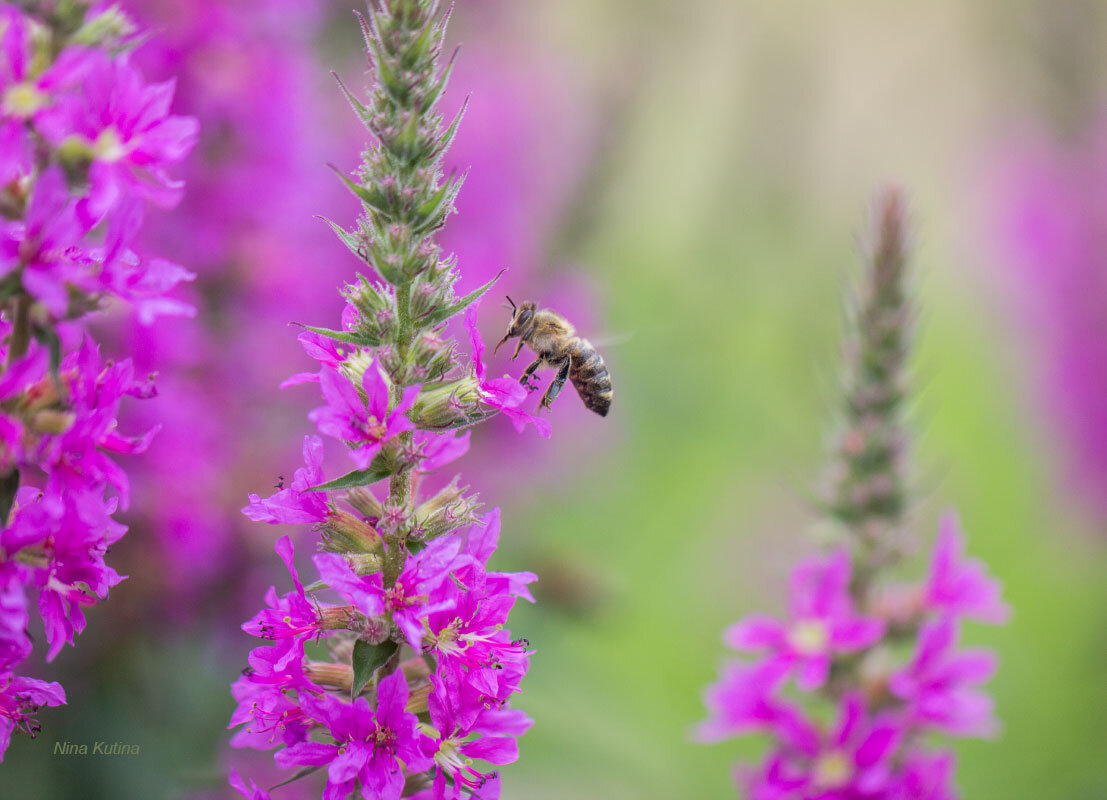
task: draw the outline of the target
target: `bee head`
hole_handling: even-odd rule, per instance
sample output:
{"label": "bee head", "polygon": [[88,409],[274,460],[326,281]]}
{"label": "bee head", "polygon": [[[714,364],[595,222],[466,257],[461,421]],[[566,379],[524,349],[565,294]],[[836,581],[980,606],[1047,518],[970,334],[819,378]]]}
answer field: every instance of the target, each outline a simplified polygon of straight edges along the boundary
{"label": "bee head", "polygon": [[536,303],[532,301],[525,301],[517,306],[510,297],[506,297],[513,314],[512,319],[508,329],[503,338],[499,341],[494,349],[494,355],[500,346],[512,338],[524,335],[533,319],[537,309]]}

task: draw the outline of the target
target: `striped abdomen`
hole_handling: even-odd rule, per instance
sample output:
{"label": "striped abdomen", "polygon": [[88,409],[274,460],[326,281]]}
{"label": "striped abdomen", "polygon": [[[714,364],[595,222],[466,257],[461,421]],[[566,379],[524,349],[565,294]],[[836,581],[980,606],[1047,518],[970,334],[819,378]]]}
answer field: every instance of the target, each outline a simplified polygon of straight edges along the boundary
{"label": "striped abdomen", "polygon": [[610,375],[602,358],[587,339],[576,338],[570,348],[571,363],[569,376],[571,381],[587,408],[602,416],[606,416],[611,406],[613,391]]}

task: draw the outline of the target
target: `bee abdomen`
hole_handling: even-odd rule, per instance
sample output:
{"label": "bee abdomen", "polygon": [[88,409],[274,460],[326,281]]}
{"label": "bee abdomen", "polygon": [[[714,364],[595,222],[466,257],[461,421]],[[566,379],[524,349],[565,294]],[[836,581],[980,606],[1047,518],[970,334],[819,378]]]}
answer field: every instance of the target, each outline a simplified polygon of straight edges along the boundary
{"label": "bee abdomen", "polygon": [[570,379],[587,408],[602,416],[606,416],[610,408],[613,396],[611,377],[601,356],[587,339],[578,338],[573,341],[570,350],[571,359]]}

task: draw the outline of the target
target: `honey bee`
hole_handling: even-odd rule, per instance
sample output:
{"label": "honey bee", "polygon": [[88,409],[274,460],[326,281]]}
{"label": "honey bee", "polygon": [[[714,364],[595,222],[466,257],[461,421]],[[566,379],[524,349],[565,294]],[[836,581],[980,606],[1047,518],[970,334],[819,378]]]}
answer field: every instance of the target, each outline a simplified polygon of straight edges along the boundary
{"label": "honey bee", "polygon": [[548,408],[560,392],[566,381],[570,380],[587,408],[602,416],[606,416],[610,408],[613,395],[611,377],[601,356],[589,341],[575,335],[575,329],[566,319],[550,309],[538,309],[534,301],[525,301],[518,306],[508,297],[513,316],[507,332],[494,349],[493,353],[511,338],[518,337],[519,341],[512,356],[512,360],[516,359],[525,343],[538,357],[526,368],[519,381],[527,387],[533,373],[544,363],[558,371],[542,398],[539,407]]}

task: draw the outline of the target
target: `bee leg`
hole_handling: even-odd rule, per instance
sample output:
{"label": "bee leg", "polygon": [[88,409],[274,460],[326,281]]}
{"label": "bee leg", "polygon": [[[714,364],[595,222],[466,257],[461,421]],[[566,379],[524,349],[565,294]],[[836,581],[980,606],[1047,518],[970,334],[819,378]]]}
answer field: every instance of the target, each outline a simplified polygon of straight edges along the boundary
{"label": "bee leg", "polygon": [[531,376],[544,360],[540,357],[527,367],[520,377],[520,384],[526,386],[529,390],[534,391],[539,387],[530,383]]}
{"label": "bee leg", "polygon": [[540,402],[540,408],[550,408],[550,405],[557,396],[568,379],[571,363],[571,358],[566,358],[560,367],[556,376],[547,389]]}

